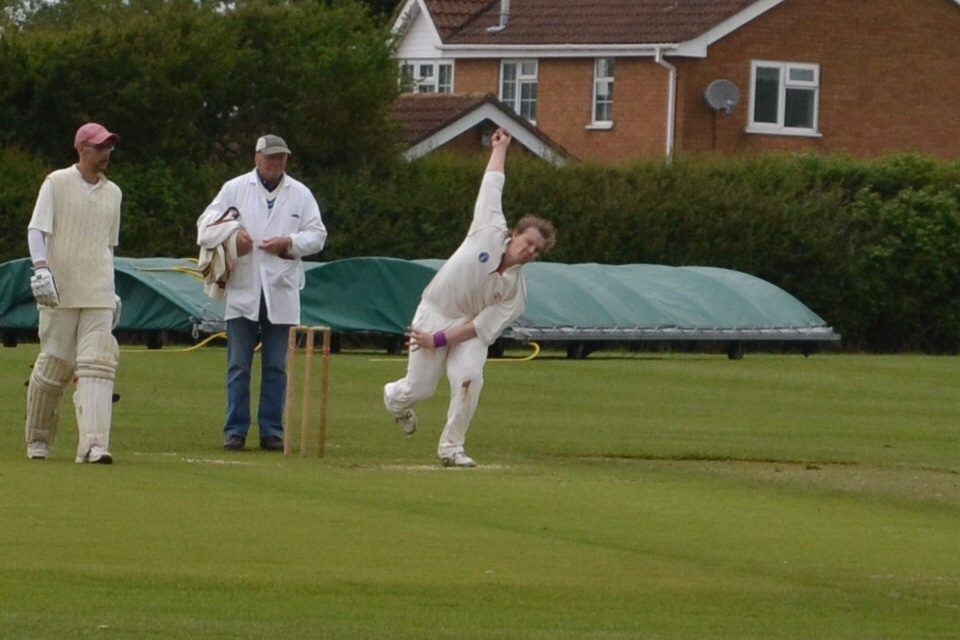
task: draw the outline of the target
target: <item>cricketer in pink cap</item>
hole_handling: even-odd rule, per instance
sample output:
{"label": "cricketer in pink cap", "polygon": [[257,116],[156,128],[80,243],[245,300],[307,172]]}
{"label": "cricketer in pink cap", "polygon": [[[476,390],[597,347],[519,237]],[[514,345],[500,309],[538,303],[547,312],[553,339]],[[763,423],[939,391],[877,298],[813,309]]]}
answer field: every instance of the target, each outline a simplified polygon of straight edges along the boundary
{"label": "cricketer in pink cap", "polygon": [[103,126],[97,123],[88,123],[81,126],[76,133],[74,147],[78,149],[85,143],[96,145],[102,144],[106,142],[118,143],[120,139],[118,135],[109,131]]}
{"label": "cricketer in pink cap", "polygon": [[78,157],[76,164],[49,172],[41,186],[27,230],[27,241],[34,270],[29,286],[38,304],[40,349],[28,386],[25,431],[28,459],[46,459],[56,436],[63,397],[70,382],[76,381],[73,397],[78,435],[76,463],[110,464],[113,459],[108,447],[112,422],[112,398],[120,350],[112,332],[120,320],[121,302],[115,291],[114,255],[119,239],[122,190],[103,174],[119,137],[98,124],[88,123],[78,129],[74,142]]}

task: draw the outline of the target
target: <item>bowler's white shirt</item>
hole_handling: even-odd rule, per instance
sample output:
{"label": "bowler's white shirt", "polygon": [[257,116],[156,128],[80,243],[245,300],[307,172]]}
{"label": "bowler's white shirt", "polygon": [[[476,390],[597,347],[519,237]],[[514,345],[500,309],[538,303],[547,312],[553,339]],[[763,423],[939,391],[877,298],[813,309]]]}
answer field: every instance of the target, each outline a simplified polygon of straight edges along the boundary
{"label": "bowler's white shirt", "polygon": [[492,344],[505,328],[523,313],[525,305],[525,283],[520,265],[512,266],[501,275],[497,271],[511,235],[502,208],[502,194],[505,178],[503,172],[486,172],[476,202],[473,219],[467,235],[461,245],[439,270],[423,292],[422,303],[435,312],[454,322],[451,326],[473,321],[478,337],[486,344]]}

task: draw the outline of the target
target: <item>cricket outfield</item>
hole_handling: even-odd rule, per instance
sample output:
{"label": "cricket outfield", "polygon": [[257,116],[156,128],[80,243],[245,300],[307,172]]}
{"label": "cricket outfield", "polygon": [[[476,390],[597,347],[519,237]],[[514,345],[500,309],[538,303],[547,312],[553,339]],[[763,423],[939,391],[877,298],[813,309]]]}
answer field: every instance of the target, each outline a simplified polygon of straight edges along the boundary
{"label": "cricket outfield", "polygon": [[76,426],[67,397],[60,435],[47,461],[26,460],[23,438],[24,387],[37,345],[2,350],[0,398],[0,639],[25,639],[506,639],[956,639],[960,632],[960,357],[749,354],[740,362],[711,354],[595,354],[583,361],[543,355],[531,361],[492,361],[466,451],[480,463],[476,469],[442,469],[434,452],[448,397],[444,381],[436,398],[421,406],[419,433],[404,436],[381,407],[381,385],[403,374],[404,360],[373,352],[337,354],[331,360],[329,427],[325,458],[221,450],[225,355],[221,346],[190,351],[122,350],[110,466],[75,464]]}

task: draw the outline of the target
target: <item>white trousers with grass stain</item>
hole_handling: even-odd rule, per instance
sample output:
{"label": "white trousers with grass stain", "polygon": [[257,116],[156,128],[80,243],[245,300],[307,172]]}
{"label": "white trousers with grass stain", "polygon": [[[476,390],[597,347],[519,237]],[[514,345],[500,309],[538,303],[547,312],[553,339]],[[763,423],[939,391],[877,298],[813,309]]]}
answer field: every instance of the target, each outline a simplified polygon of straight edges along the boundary
{"label": "white trousers with grass stain", "polygon": [[[445,425],[438,443],[438,455],[443,459],[464,450],[466,435],[476,410],[483,385],[483,371],[487,357],[488,347],[478,337],[463,342],[437,349],[420,349],[410,352],[406,376],[397,381],[386,384],[384,390],[384,399],[387,410],[397,418],[418,403],[433,396],[445,369],[450,386],[450,400]],[[463,321],[451,321],[421,306],[418,310],[413,322],[413,326],[432,333],[449,329]]]}

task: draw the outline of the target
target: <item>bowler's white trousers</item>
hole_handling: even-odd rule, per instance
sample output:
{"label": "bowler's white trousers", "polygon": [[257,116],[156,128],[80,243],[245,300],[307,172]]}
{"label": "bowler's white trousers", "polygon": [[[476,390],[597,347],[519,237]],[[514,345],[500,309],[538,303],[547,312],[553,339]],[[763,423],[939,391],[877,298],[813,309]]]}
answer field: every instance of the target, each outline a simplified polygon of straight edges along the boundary
{"label": "bowler's white trousers", "polygon": [[[418,349],[409,353],[407,374],[404,378],[385,385],[384,392],[385,407],[397,418],[418,403],[433,396],[445,367],[450,387],[450,401],[445,425],[438,444],[438,455],[442,458],[449,457],[458,452],[463,452],[466,435],[477,407],[483,384],[483,371],[487,357],[488,347],[478,337],[438,349]],[[449,320],[421,304],[411,326],[431,333],[446,330],[463,322],[462,320]]]}

